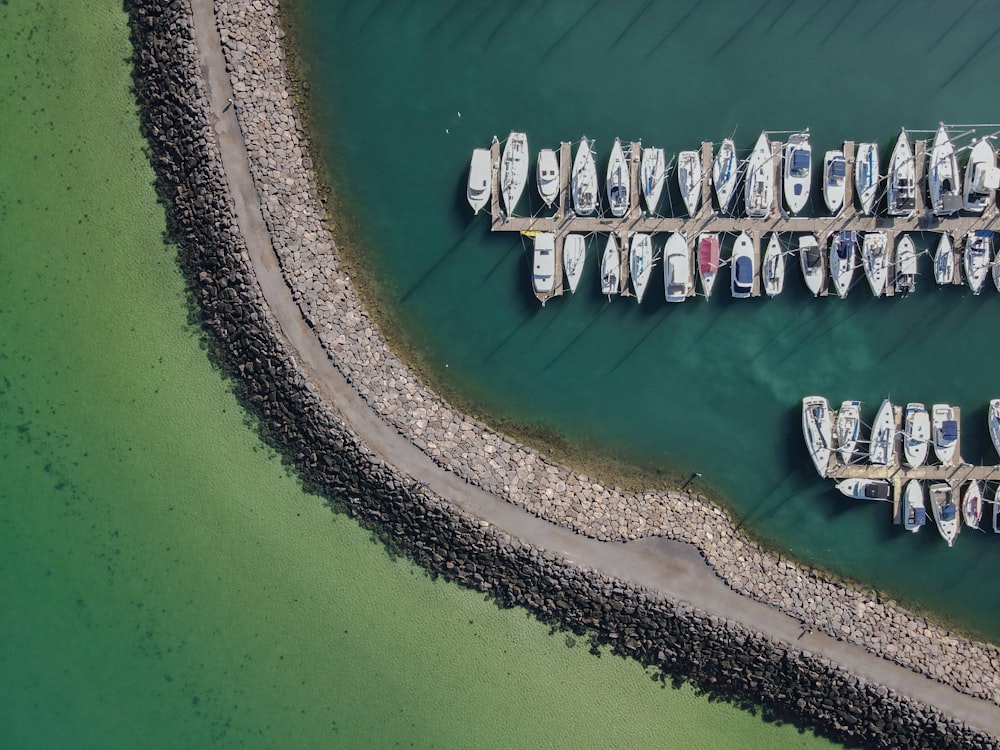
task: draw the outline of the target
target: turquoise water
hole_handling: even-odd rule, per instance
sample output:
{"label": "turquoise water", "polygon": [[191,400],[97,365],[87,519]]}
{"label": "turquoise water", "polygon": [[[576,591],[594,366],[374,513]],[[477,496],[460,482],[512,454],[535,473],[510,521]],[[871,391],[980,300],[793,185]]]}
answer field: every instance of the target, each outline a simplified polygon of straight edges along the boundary
{"label": "turquoise water", "polygon": [[[750,150],[760,130],[810,129],[816,154],[848,140],[878,140],[885,162],[900,127],[928,131],[938,124],[1000,121],[996,98],[982,95],[980,74],[1000,60],[1000,7],[991,4],[771,2],[622,2],[420,3],[388,1],[376,5],[300,0],[298,11],[320,139],[336,145],[326,151],[342,200],[362,228],[365,260],[381,283],[381,298],[444,388],[457,390],[489,415],[557,432],[575,446],[678,478],[701,472],[701,486],[723,497],[746,527],[783,550],[927,607],[997,640],[1000,592],[987,575],[1000,561],[1000,538],[967,532],[950,551],[931,527],[914,536],[892,526],[888,508],[847,500],[815,475],[801,442],[799,403],[806,393],[863,401],[869,421],[887,393],[896,401],[951,402],[964,407],[963,456],[974,463],[998,461],[987,437],[985,406],[998,393],[992,337],[1000,304],[993,290],[976,299],[961,289],[936,290],[926,256],[916,293],[907,299],[873,300],[862,281],[846,301],[808,298],[795,267],[782,297],[735,303],[724,295],[669,308],[662,300],[662,275],[656,271],[643,305],[622,298],[609,304],[599,295],[596,260],[602,242],[592,239],[581,291],[540,309],[530,290],[528,251],[517,235],[489,233],[487,217],[473,218],[463,196],[470,151],[513,129],[527,132],[532,151],[586,135],[596,139],[601,171],[615,137],[663,146],[669,154],[735,133],[738,148]],[[522,215],[541,207],[531,183],[519,207]]]}
{"label": "turquoise water", "polygon": [[586,643],[554,634],[520,610],[500,610],[477,594],[430,579],[408,562],[393,559],[351,520],[331,513],[321,499],[304,493],[279,460],[256,436],[226,384],[210,366],[187,314],[175,248],[163,245],[164,216],[156,200],[131,97],[125,20],[117,2],[94,0],[81,4],[0,5],[0,101],[0,331],[0,747],[9,748],[396,747],[825,747],[827,743],[683,690],[664,689],[632,661],[589,655]]}

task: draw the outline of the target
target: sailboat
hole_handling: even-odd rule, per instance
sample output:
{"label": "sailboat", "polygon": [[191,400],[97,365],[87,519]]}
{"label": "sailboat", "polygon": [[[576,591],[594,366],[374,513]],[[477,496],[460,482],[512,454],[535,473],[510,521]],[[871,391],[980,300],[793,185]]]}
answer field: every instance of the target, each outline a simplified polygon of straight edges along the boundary
{"label": "sailboat", "polygon": [[992,244],[993,234],[992,230],[975,230],[967,233],[965,250],[963,260],[966,280],[974,296],[981,292],[992,262]]}
{"label": "sailboat", "polygon": [[763,258],[761,274],[765,292],[770,298],[782,293],[785,276],[785,256],[782,250],[778,233],[774,231],[771,235]]}
{"label": "sailboat", "polygon": [[592,147],[593,142],[584,137],[580,141],[574,161],[571,179],[571,186],[574,212],[578,215],[585,216],[593,214],[596,209],[598,192],[596,167]]}
{"label": "sailboat", "polygon": [[512,131],[508,137],[502,153],[499,178],[504,208],[507,216],[512,216],[517,203],[522,195],[527,180],[529,156],[526,133]]}
{"label": "sailboat", "polygon": [[692,291],[692,282],[693,276],[691,264],[691,253],[685,236],[680,232],[673,232],[667,239],[663,255],[664,269],[665,298],[667,302],[675,303],[685,301]]}
{"label": "sailboat", "polygon": [[806,234],[799,237],[798,244],[798,252],[803,276],[806,286],[814,296],[818,296],[826,284],[826,273],[825,260],[822,252],[814,235]]}
{"label": "sailboat", "polygon": [[748,218],[768,218],[774,210],[774,170],[771,160],[771,148],[766,132],[762,132],[759,137],[749,159],[745,179],[745,210]]}
{"label": "sailboat", "polygon": [[938,243],[934,258],[934,270],[935,280],[938,285],[945,285],[952,284],[954,280],[954,263],[955,257],[950,235],[947,231],[942,233]]}
{"label": "sailboat", "polygon": [[929,415],[923,403],[909,402],[904,411],[904,426],[903,435],[904,455],[909,466],[914,467],[922,466],[926,459],[931,438],[931,428]]}
{"label": "sailboat", "polygon": [[1000,534],[1000,486],[999,484],[994,494],[993,509],[993,528],[994,532]]}
{"label": "sailboat", "polygon": [[812,177],[811,168],[811,148],[808,131],[791,134],[784,147],[784,167],[783,190],[785,200],[791,214],[797,214],[803,209],[808,201]]}
{"label": "sailboat", "polygon": [[894,462],[896,447],[896,428],[894,408],[888,397],[882,403],[873,424],[870,445],[870,460],[872,464],[887,465]]}
{"label": "sailboat", "polygon": [[915,168],[913,154],[906,131],[902,129],[898,137],[890,161],[888,176],[888,204],[887,213],[891,216],[899,216],[911,214],[915,209]]}
{"label": "sailboat", "polygon": [[841,299],[846,298],[850,288],[854,273],[857,244],[857,233],[853,231],[840,231],[833,234],[831,239],[830,256],[830,271],[837,294]]}
{"label": "sailboat", "polygon": [[933,446],[935,454],[939,462],[944,465],[950,465],[954,457],[955,451],[959,436],[959,424],[955,417],[954,407],[946,404],[934,404],[932,408]]}
{"label": "sailboat", "polygon": [[981,522],[983,511],[983,495],[979,484],[977,480],[973,479],[969,484],[963,495],[962,502],[962,513],[964,522],[967,527],[978,529]]}
{"label": "sailboat", "polygon": [[570,291],[575,293],[581,277],[586,257],[586,238],[580,234],[567,234],[564,241],[563,252],[563,264]]}
{"label": "sailboat", "polygon": [[481,148],[475,148],[471,160],[467,186],[467,200],[476,214],[489,203],[492,192],[492,173],[491,154],[489,149]]}
{"label": "sailboat", "polygon": [[846,465],[852,462],[859,440],[861,418],[859,401],[853,400],[851,401],[843,401],[837,413],[835,436],[838,452],[842,462]]}
{"label": "sailboat", "polygon": [[699,152],[689,150],[679,152],[677,175],[682,198],[690,216],[694,216],[697,212],[701,197],[702,183],[702,172]]}
{"label": "sailboat", "polygon": [[734,243],[731,262],[731,289],[732,297],[738,299],[751,297],[752,289],[754,269],[754,257],[753,244],[746,232],[741,232],[737,237]]}
{"label": "sailboat", "polygon": [[888,274],[887,253],[887,236],[885,232],[878,231],[864,233],[862,248],[862,263],[873,295],[877,298],[884,294]]}
{"label": "sailboat", "polygon": [[828,402],[826,398],[821,396],[805,396],[802,402],[802,418],[803,434],[807,450],[820,477],[825,477],[829,468],[832,446],[832,429],[831,416]]}
{"label": "sailboat", "polygon": [[547,232],[537,232],[534,236],[534,243],[532,281],[534,293],[543,306],[554,293],[555,259],[554,234]]}
{"label": "sailboat", "polygon": [[713,184],[719,207],[720,213],[727,213],[734,194],[737,180],[737,163],[735,145],[732,139],[727,138],[722,141],[718,151],[713,160]]}
{"label": "sailboat", "polygon": [[914,245],[908,234],[904,234],[897,244],[895,263],[896,267],[895,282],[895,289],[897,293],[907,294],[915,290],[917,271],[917,257]]}
{"label": "sailboat", "polygon": [[926,522],[926,510],[923,490],[921,482],[912,478],[906,485],[904,492],[904,502],[901,510],[903,525],[905,529],[914,533],[918,531]]}
{"label": "sailboat", "polygon": [[990,400],[988,412],[988,427],[991,439],[996,450],[1000,454],[1000,399],[995,399]]}
{"label": "sailboat", "polygon": [[940,534],[951,548],[959,532],[959,521],[957,508],[954,499],[952,489],[947,483],[939,482],[930,485],[930,498],[933,515]]}
{"label": "sailboat", "polygon": [[930,157],[928,180],[928,188],[932,211],[937,216],[951,215],[956,213],[962,208],[961,181],[955,149],[945,128],[942,123],[936,133]]}
{"label": "sailboat", "polygon": [[539,153],[536,166],[536,181],[540,196],[547,207],[551,207],[558,196],[559,190],[559,163],[557,153],[552,149],[542,149]]}
{"label": "sailboat", "polygon": [[602,293],[608,296],[609,302],[612,295],[621,293],[620,279],[621,267],[621,258],[619,246],[614,233],[609,233],[601,264],[601,287]]}
{"label": "sailboat", "polygon": [[982,214],[986,208],[992,201],[996,190],[1000,185],[1000,171],[997,167],[996,151],[987,137],[976,141],[970,153],[966,168],[964,184],[963,206],[966,211],[977,214]]}
{"label": "sailboat", "polygon": [[623,217],[628,210],[630,182],[628,162],[623,151],[620,139],[616,138],[612,150],[607,171],[606,186],[611,212],[614,217]]}
{"label": "sailboat", "polygon": [[630,248],[630,271],[633,288],[637,302],[641,303],[645,291],[647,287],[654,261],[654,251],[650,235],[642,233],[637,233],[632,236]]}
{"label": "sailboat", "polygon": [[665,178],[665,157],[663,148],[644,148],[641,155],[640,174],[643,195],[648,211],[655,214],[660,200]]}
{"label": "sailboat", "polygon": [[720,265],[720,242],[718,233],[701,233],[698,238],[698,270],[704,294],[706,299],[710,298]]}
{"label": "sailboat", "polygon": [[855,188],[861,207],[861,213],[866,214],[871,214],[875,206],[880,179],[878,147],[876,143],[859,143],[855,160]]}
{"label": "sailboat", "polygon": [[837,215],[843,207],[846,189],[847,171],[847,165],[844,153],[839,150],[831,150],[826,152],[824,159],[823,190],[824,201],[831,214]]}

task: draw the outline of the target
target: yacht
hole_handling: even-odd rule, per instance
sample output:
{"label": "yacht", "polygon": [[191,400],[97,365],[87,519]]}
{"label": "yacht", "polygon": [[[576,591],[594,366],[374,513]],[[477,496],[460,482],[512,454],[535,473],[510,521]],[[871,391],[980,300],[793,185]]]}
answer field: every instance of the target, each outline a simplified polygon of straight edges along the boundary
{"label": "yacht", "polygon": [[598,195],[596,166],[592,147],[593,141],[583,137],[579,143],[573,165],[571,184],[574,214],[585,216],[593,214],[596,210]]}
{"label": "yacht", "polygon": [[857,231],[840,231],[833,234],[831,239],[830,256],[830,273],[838,296],[842,299],[846,297],[850,289],[855,267],[857,252]]}
{"label": "yacht", "polygon": [[896,292],[905,295],[915,290],[917,271],[917,257],[914,245],[908,234],[904,234],[897,244],[895,262],[896,270],[894,283]]}
{"label": "yacht", "polygon": [[808,201],[811,182],[811,148],[808,131],[791,134],[784,147],[784,166],[783,189],[785,200],[791,214],[796,214],[802,211]]}
{"label": "yacht", "polygon": [[988,138],[983,138],[975,142],[970,154],[966,169],[964,183],[963,206],[966,211],[977,214],[982,214],[988,205],[992,203],[995,191],[1000,185],[1000,171],[997,167],[996,153]]}
{"label": "yacht", "polygon": [[823,191],[824,201],[831,214],[836,215],[843,209],[846,188],[847,172],[847,163],[843,152],[839,150],[826,151],[824,158]]}
{"label": "yacht", "polygon": [[836,488],[845,495],[856,499],[890,501],[891,497],[891,486],[888,481],[877,479],[854,478],[840,481],[836,484]]}
{"label": "yacht", "polygon": [[663,148],[644,148],[641,155],[640,174],[643,196],[649,213],[655,214],[660,200],[665,178],[665,156]]}
{"label": "yacht", "polygon": [[650,234],[636,233],[631,237],[630,252],[630,273],[634,292],[638,303],[640,303],[648,284],[654,262],[654,251]]}
{"label": "yacht", "polygon": [[876,204],[880,179],[878,147],[876,143],[859,143],[857,147],[854,175],[856,192],[861,206],[861,213],[866,214],[871,214]]}
{"label": "yacht", "polygon": [[586,257],[586,238],[580,234],[567,234],[564,241],[563,252],[563,265],[570,291],[575,293],[581,277]]}
{"label": "yacht", "polygon": [[983,515],[983,495],[978,481],[973,479],[966,488],[962,498],[962,513],[964,522],[967,527],[978,529]]}
{"label": "yacht", "polygon": [[710,298],[720,265],[720,242],[718,233],[701,233],[698,238],[698,270],[704,294],[706,299]]}
{"label": "yacht", "polygon": [[690,216],[694,216],[697,212],[700,202],[702,186],[702,173],[699,151],[688,150],[679,152],[677,175],[682,198]]}
{"label": "yacht", "polygon": [[993,503],[993,528],[994,532],[1000,534],[1000,486],[999,484],[996,491],[995,491]]}
{"label": "yacht", "polygon": [[826,284],[826,275],[825,258],[814,235],[806,234],[799,237],[798,244],[798,252],[804,280],[808,289],[814,296],[818,296]]}
{"label": "yacht", "polygon": [[612,295],[621,293],[621,255],[619,246],[614,233],[609,233],[601,264],[601,287],[602,293],[608,296],[609,302]]}
{"label": "yacht", "polygon": [[947,483],[939,482],[930,485],[929,491],[932,511],[936,524],[941,535],[951,548],[959,532],[959,520],[952,489]]}
{"label": "yacht", "polygon": [[862,245],[862,263],[873,295],[877,298],[884,294],[888,274],[887,253],[887,236],[885,232],[878,231],[864,233]]}
{"label": "yacht", "polygon": [[989,404],[988,415],[988,426],[991,439],[996,450],[1000,454],[1000,399],[992,399]]}
{"label": "yacht", "polygon": [[770,298],[782,293],[785,276],[785,256],[781,246],[778,232],[773,232],[770,237],[762,263],[761,275],[765,292]]}
{"label": "yacht", "polygon": [[906,530],[916,533],[926,522],[926,510],[923,489],[920,480],[912,479],[906,485],[904,492],[904,501],[901,510],[903,526]]}
{"label": "yacht", "polygon": [[891,216],[902,216],[911,214],[915,209],[915,168],[913,154],[906,131],[902,129],[898,137],[890,160],[887,191],[888,197],[888,204],[887,213]]}
{"label": "yacht", "polygon": [[629,166],[619,138],[616,138],[612,150],[607,170],[606,187],[611,212],[614,217],[623,217],[629,209]]}
{"label": "yacht", "polygon": [[727,138],[722,141],[718,152],[713,159],[713,184],[719,207],[720,213],[727,213],[734,194],[737,181],[738,164],[736,156],[735,145],[732,139]]}
{"label": "yacht", "polygon": [[806,396],[802,402],[802,419],[803,433],[807,449],[821,478],[825,477],[829,467],[832,448],[832,421],[828,402],[826,398],[821,396]]}
{"label": "yacht", "polygon": [[741,232],[737,237],[734,243],[731,264],[731,287],[732,297],[738,299],[751,297],[754,269],[754,251],[752,242],[746,232]]}
{"label": "yacht", "polygon": [[557,153],[552,149],[542,149],[539,153],[536,165],[536,178],[539,194],[547,207],[551,207],[558,196],[559,190],[559,165]]}
{"label": "yacht", "polygon": [[744,197],[746,214],[750,218],[768,218],[774,210],[774,182],[775,174],[772,162],[771,147],[766,132],[762,132],[758,139],[749,159],[746,172]]}
{"label": "yacht", "polygon": [[837,449],[842,462],[846,465],[852,462],[859,440],[861,418],[859,401],[843,401],[837,413],[835,434],[836,438]]}
{"label": "yacht", "polygon": [[992,263],[992,246],[993,232],[989,230],[975,230],[968,233],[966,239],[966,244],[963,261],[966,280],[973,294],[977,295],[981,292]]}
{"label": "yacht", "polygon": [[473,152],[470,167],[467,188],[467,198],[470,205],[476,214],[489,203],[492,192],[492,173],[491,154],[489,149],[477,148]]}
{"label": "yacht", "polygon": [[517,203],[522,195],[527,180],[529,157],[528,147],[526,134],[519,132],[511,132],[508,137],[502,153],[499,177],[502,197],[505,211],[507,216],[512,216]]}
{"label": "yacht", "polygon": [[903,437],[904,453],[907,464],[912,467],[918,467],[923,465],[926,459],[931,438],[931,428],[929,415],[923,403],[912,402],[907,404],[904,413]]}
{"label": "yacht", "polygon": [[664,272],[665,298],[667,302],[684,302],[693,290],[693,270],[691,266],[691,253],[685,236],[680,232],[674,232],[668,236],[664,250]]}
{"label": "yacht", "polygon": [[938,243],[934,258],[934,270],[935,280],[938,285],[945,285],[952,284],[954,280],[955,264],[954,265],[955,257],[950,235],[946,232],[942,232],[941,236]]}
{"label": "yacht", "polygon": [[554,234],[547,232],[539,232],[534,235],[534,246],[532,280],[534,293],[543,306],[554,293],[555,261]]}
{"label": "yacht", "polygon": [[937,130],[933,143],[928,170],[928,188],[931,209],[934,215],[941,216],[953,215],[962,209],[961,181],[955,149],[943,124]]}
{"label": "yacht", "polygon": [[872,427],[870,446],[870,460],[872,464],[887,465],[894,463],[896,447],[896,427],[894,407],[888,398],[882,403]]}
{"label": "yacht", "polygon": [[935,454],[939,462],[944,465],[950,465],[953,460],[958,439],[960,426],[955,417],[954,407],[946,404],[933,404],[931,415],[933,430],[933,446]]}

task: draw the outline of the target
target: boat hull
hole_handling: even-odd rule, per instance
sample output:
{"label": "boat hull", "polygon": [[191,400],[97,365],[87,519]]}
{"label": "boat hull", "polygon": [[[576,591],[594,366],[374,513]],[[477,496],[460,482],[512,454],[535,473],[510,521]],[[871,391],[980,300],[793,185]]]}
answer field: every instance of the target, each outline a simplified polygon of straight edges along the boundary
{"label": "boat hull", "polygon": [[945,483],[935,483],[930,486],[930,502],[935,522],[940,534],[950,548],[953,544],[960,530],[958,510],[955,503],[951,487]]}
{"label": "boat hull", "polygon": [[832,421],[828,402],[826,398],[821,396],[806,396],[802,402],[802,420],[803,434],[807,450],[820,477],[825,477],[829,469],[832,447]]}
{"label": "boat hull", "polygon": [[650,235],[637,232],[632,238],[630,248],[630,259],[629,270],[637,303],[641,303],[650,278],[653,265],[653,247]]}
{"label": "boat hull", "polygon": [[843,208],[846,190],[847,166],[843,152],[838,150],[826,152],[824,158],[823,191],[824,202],[829,212],[834,215],[838,215]]}
{"label": "boat hull", "polygon": [[663,148],[645,148],[642,152],[640,171],[643,197],[649,212],[655,215],[660,200],[665,178],[665,156]]}
{"label": "boat hull", "polygon": [[585,216],[593,214],[596,209],[598,195],[596,165],[594,158],[591,141],[584,137],[578,146],[571,177],[571,188],[574,214]]}
{"label": "boat hull", "polygon": [[622,217],[628,212],[630,183],[628,161],[623,150],[620,140],[616,138],[609,161],[606,180],[606,188],[611,212],[614,217]]}
{"label": "boat hull", "polygon": [[612,232],[608,237],[602,257],[601,268],[601,287],[602,293],[608,296],[610,301],[610,295],[621,294],[621,252],[615,236]]}
{"label": "boat hull", "polygon": [[859,401],[843,401],[837,413],[836,426],[835,430],[837,450],[841,460],[846,465],[851,464],[859,442],[861,418]]}
{"label": "boat hull", "polygon": [[749,159],[746,174],[744,199],[746,215],[750,218],[767,218],[774,212],[774,169],[771,163],[771,146],[766,134],[762,132]]}
{"label": "boat hull", "polygon": [[586,257],[586,240],[583,235],[575,234],[568,234],[565,238],[563,248],[563,266],[567,281],[571,292],[575,293],[582,275]]}
{"label": "boat hull", "polygon": [[808,137],[808,133],[797,133],[790,136],[784,150],[783,193],[786,204],[791,214],[796,214],[802,211],[808,202],[810,191],[812,175],[811,166],[811,148]]}
{"label": "boat hull", "polygon": [[874,143],[859,143],[855,161],[855,188],[862,214],[871,214],[875,207],[880,180],[878,146]]}
{"label": "boat hull", "polygon": [[727,138],[722,141],[718,152],[713,160],[713,184],[720,212],[727,213],[734,195],[738,177],[738,167],[734,142]]}
{"label": "boat hull", "polygon": [[800,237],[798,250],[801,269],[806,286],[813,296],[819,296],[826,284],[826,258],[821,250],[815,237],[811,234]]}
{"label": "boat hull", "polygon": [[892,216],[902,216],[911,214],[915,209],[915,168],[913,154],[906,131],[902,130],[898,138],[891,157],[888,176],[887,197],[887,213]]}
{"label": "boat hull", "polygon": [[478,148],[473,151],[467,185],[467,199],[471,207],[476,214],[488,204],[492,195],[492,164],[490,149]]}
{"label": "boat hull", "polygon": [[920,481],[915,479],[907,482],[904,492],[903,503],[901,510],[903,527],[909,531],[915,533],[926,523],[926,509],[923,489]]}
{"label": "boat hull", "polygon": [[507,216],[512,216],[520,199],[527,181],[529,154],[526,134],[518,132],[511,132],[504,146],[501,160],[499,177],[504,208]]}
{"label": "boat hull", "polygon": [[735,240],[731,265],[731,293],[733,298],[739,299],[748,298],[752,295],[754,256],[752,241],[746,233],[742,232]]}
{"label": "boat hull", "polygon": [[677,303],[685,301],[693,289],[693,278],[690,248],[684,235],[678,231],[668,237],[663,253],[665,300],[671,303]]}
{"label": "boat hull", "polygon": [[551,149],[542,149],[537,160],[536,169],[536,182],[539,194],[546,206],[551,207],[558,196],[559,190],[559,164],[558,157],[555,151]]}
{"label": "boat hull", "polygon": [[884,399],[873,424],[870,447],[870,460],[872,464],[887,465],[892,464],[895,458],[897,440],[895,414],[893,406],[889,399]]}
{"label": "boat hull", "polygon": [[946,404],[933,404],[931,416],[933,435],[933,447],[936,458],[942,465],[950,465],[953,460],[959,435],[959,426],[955,416],[953,407]]}
{"label": "boat hull", "polygon": [[543,305],[555,292],[555,249],[554,245],[555,237],[552,233],[540,232],[534,238],[532,281],[533,289],[536,296]]}
{"label": "boat hull", "polygon": [[919,467],[925,463],[931,438],[930,416],[922,403],[912,402],[906,405],[904,413],[904,433],[903,438],[904,454],[907,464],[912,467]]}
{"label": "boat hull", "polygon": [[937,245],[934,260],[934,270],[935,280],[938,285],[945,285],[952,284],[954,280],[955,268],[955,256],[950,235],[945,231],[941,236]]}
{"label": "boat hull", "polygon": [[678,156],[678,164],[677,175],[682,198],[689,215],[693,216],[697,213],[700,203],[702,187],[702,174],[700,156],[697,151],[682,151]]}
{"label": "boat hull", "polygon": [[704,295],[706,299],[710,298],[717,277],[720,264],[720,244],[719,235],[715,233],[701,233],[698,239],[698,271]]}
{"label": "boat hull", "polygon": [[865,232],[862,244],[862,264],[873,295],[877,298],[884,294],[887,278],[887,235],[883,232]]}
{"label": "boat hull", "polygon": [[778,233],[772,233],[762,262],[761,275],[765,293],[770,297],[776,296],[782,292],[785,278],[785,256],[782,250]]}

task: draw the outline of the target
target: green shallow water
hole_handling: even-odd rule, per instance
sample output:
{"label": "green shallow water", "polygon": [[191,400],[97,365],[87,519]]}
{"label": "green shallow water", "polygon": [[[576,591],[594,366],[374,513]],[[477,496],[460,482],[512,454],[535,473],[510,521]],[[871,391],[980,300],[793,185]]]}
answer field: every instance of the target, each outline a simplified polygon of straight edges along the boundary
{"label": "green shallow water", "polygon": [[[527,131],[531,151],[585,135],[596,138],[600,175],[615,137],[663,146],[669,154],[735,133],[738,148],[749,151],[761,130],[811,129],[815,159],[844,140],[878,140],[885,164],[899,128],[931,130],[939,123],[988,123],[1000,120],[996,98],[982,95],[978,75],[1000,59],[1000,7],[991,4],[770,2],[601,2],[443,3],[384,2],[377,5],[299,1],[298,15],[319,140],[336,146],[325,151],[347,211],[360,226],[364,259],[378,279],[381,299],[445,389],[452,389],[495,418],[553,431],[578,448],[680,479],[700,471],[700,485],[723,497],[746,528],[779,548],[920,605],[996,641],[1000,593],[988,574],[1000,561],[1000,539],[967,531],[950,551],[931,527],[914,536],[892,526],[888,508],[845,499],[813,472],[800,435],[800,400],[809,393],[863,401],[870,421],[882,400],[955,403],[964,408],[963,454],[972,463],[997,462],[986,431],[986,404],[998,391],[993,333],[1000,303],[992,288],[976,299],[961,289],[937,290],[925,256],[916,293],[907,299],[873,300],[862,279],[847,300],[808,298],[793,257],[785,293],[777,299],[735,302],[725,293],[667,308],[659,265],[642,306],[623,298],[608,304],[598,290],[597,261],[604,239],[592,239],[581,289],[540,309],[530,290],[529,249],[517,235],[489,233],[487,216],[473,219],[463,194],[471,150],[513,130]],[[539,210],[532,169],[519,215]],[[916,237],[922,249],[935,238]]]}
{"label": "green shallow water", "polygon": [[635,664],[608,656],[597,659],[517,610],[499,610],[479,595],[429,578],[406,561],[393,560],[352,521],[329,512],[320,498],[306,494],[251,428],[226,384],[210,366],[188,317],[174,249],[161,243],[164,228],[129,91],[126,21],[116,2],[93,0],[85,4],[0,5],[0,133],[0,370],[0,745],[6,748],[86,747],[631,747],[655,745],[694,747],[821,747],[829,744],[681,689],[663,688]]}

